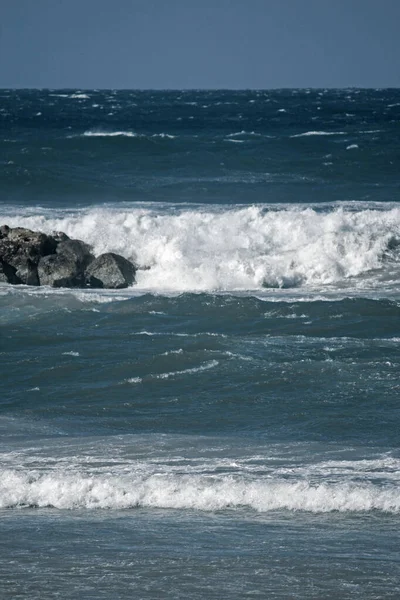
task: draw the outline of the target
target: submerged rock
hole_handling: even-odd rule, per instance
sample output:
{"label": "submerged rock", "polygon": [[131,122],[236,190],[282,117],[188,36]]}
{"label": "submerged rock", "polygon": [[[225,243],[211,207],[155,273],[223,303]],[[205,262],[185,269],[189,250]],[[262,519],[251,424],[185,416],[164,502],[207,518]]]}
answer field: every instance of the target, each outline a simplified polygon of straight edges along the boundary
{"label": "submerged rock", "polygon": [[133,284],[135,280],[136,267],[131,262],[119,255],[112,253],[105,253],[96,258],[86,269],[86,282],[89,287],[98,288],[103,288],[118,289],[125,288]]}

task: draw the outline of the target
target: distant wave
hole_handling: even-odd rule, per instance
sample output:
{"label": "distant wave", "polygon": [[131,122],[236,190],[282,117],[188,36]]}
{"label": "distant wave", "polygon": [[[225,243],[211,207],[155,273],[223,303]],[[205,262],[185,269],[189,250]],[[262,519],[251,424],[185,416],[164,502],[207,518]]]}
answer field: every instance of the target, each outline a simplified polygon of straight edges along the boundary
{"label": "distant wave", "polygon": [[211,360],[197,367],[189,368],[181,370],[174,371],[156,374],[152,374],[145,377],[135,377],[127,379],[125,383],[139,383],[145,380],[162,379],[168,379],[180,376],[181,375],[189,375],[196,374],[200,372],[208,370],[218,366],[219,362],[216,360]]}
{"label": "distant wave", "polygon": [[[174,139],[176,136],[166,133],[149,134],[149,135],[144,134],[140,134],[132,131],[109,131],[93,130],[89,130],[84,132],[81,136],[86,137],[118,137],[141,138],[161,138]],[[72,137],[77,137],[75,136],[69,136]]]}
{"label": "distant wave", "polygon": [[397,514],[400,510],[400,498],[397,487],[393,485],[382,487],[368,482],[328,483],[311,484],[307,481],[290,481],[283,479],[246,479],[229,475],[161,474],[139,474],[135,473],[115,475],[81,473],[68,471],[41,472],[33,470],[6,469],[0,473],[0,508],[49,507],[60,509],[126,509],[140,507],[179,509],[191,509],[209,511],[246,508],[261,512],[278,510],[305,511],[316,513],[380,511]]}
{"label": "distant wave", "polygon": [[341,131],[337,132],[316,131],[309,131],[300,134],[296,134],[289,137],[294,138],[304,137],[315,136],[329,136],[342,135],[346,135],[346,132]]}
{"label": "distant wave", "polygon": [[89,99],[90,97],[90,96],[84,93],[75,93],[71,95],[68,97],[75,99]]}
{"label": "distant wave", "polygon": [[85,131],[82,135],[85,137],[138,137],[138,134],[130,131],[115,131],[111,132],[101,131],[92,131],[88,130],[90,131]]}
{"label": "distant wave", "polygon": [[235,132],[227,135],[228,138],[234,137],[249,136],[261,136],[261,134],[257,133],[254,131],[247,131],[243,130],[239,132]]}

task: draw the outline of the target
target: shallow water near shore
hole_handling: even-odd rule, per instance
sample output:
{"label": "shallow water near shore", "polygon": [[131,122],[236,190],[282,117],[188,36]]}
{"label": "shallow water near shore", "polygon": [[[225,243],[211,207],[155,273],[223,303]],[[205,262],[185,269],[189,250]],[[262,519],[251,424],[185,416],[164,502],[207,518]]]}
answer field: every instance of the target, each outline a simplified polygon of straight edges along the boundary
{"label": "shallow water near shore", "polygon": [[0,404],[0,580],[3,596],[12,598],[285,598],[398,598],[400,593],[399,545],[400,483],[399,415],[400,379],[400,210],[398,184],[398,145],[400,98],[398,90],[300,90],[245,92],[0,91],[2,169],[0,179],[0,223],[45,231],[63,231],[92,245],[95,253],[115,251],[140,265],[135,286],[124,290],[72,290],[0,285],[0,354],[2,369]]}

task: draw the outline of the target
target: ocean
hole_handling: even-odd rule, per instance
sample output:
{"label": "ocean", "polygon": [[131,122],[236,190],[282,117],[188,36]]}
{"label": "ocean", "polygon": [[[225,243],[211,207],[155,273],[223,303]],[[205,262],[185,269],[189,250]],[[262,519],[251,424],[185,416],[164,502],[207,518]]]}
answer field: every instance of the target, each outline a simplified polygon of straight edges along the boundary
{"label": "ocean", "polygon": [[95,254],[114,251],[138,264],[136,285],[122,290],[58,289],[0,284],[0,599],[8,599],[279,599],[398,599],[400,595],[400,178],[400,89],[214,91],[4,90],[0,90],[0,223],[48,232],[60,231],[91,244]]}

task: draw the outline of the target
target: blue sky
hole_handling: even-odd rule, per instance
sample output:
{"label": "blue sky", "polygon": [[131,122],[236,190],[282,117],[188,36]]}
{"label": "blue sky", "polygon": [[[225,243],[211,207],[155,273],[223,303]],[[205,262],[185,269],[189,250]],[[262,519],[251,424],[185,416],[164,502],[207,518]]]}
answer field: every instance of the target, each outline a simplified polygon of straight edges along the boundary
{"label": "blue sky", "polygon": [[0,87],[99,88],[171,89],[198,88],[362,87],[400,87],[400,0],[21,0],[0,0]]}

